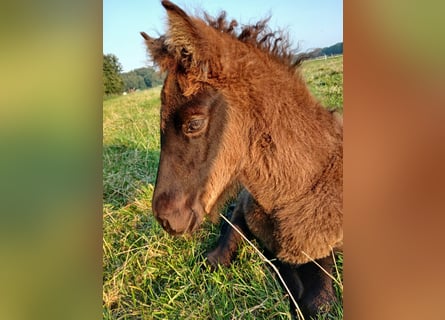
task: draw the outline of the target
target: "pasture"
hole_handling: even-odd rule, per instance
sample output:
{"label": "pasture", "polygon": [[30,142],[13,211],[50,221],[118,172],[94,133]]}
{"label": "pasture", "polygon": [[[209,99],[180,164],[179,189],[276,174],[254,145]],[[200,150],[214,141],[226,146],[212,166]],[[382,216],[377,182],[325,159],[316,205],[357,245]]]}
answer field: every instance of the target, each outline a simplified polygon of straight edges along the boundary
{"label": "pasture", "polygon": [[[289,319],[288,302],[277,278],[251,247],[244,243],[240,249],[238,258],[229,268],[220,268],[213,272],[204,264],[205,253],[215,245],[219,235],[219,226],[205,223],[199,231],[191,236],[174,238],[162,230],[151,213],[151,201],[160,151],[159,124],[160,87],[104,100],[103,106],[103,319]],[[307,61],[303,65],[303,74],[312,92],[328,108],[343,111],[343,56],[320,60]],[[336,287],[339,303],[325,319],[343,319],[343,310],[341,304],[343,292]],[[340,274],[334,277],[342,278],[343,255],[337,255],[337,264]]]}

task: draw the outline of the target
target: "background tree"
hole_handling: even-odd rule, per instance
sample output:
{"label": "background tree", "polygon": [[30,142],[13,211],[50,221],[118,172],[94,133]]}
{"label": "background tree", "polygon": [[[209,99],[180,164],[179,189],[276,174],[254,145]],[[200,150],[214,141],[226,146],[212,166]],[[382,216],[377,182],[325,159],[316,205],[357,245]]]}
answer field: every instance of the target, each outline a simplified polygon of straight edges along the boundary
{"label": "background tree", "polygon": [[145,68],[140,68],[121,74],[122,78],[124,82],[125,90],[138,89],[142,90],[148,88],[159,86],[163,84],[163,76],[153,68],[149,67],[143,67]]}
{"label": "background tree", "polygon": [[320,55],[328,55],[326,56],[334,55],[343,54],[343,42],[339,42],[341,43],[337,43],[329,47],[326,47],[322,49]]}
{"label": "background tree", "polygon": [[103,85],[104,95],[119,94],[123,93],[124,87],[124,83],[122,79],[120,74],[122,71],[122,66],[119,62],[117,57],[112,54],[103,54]]}

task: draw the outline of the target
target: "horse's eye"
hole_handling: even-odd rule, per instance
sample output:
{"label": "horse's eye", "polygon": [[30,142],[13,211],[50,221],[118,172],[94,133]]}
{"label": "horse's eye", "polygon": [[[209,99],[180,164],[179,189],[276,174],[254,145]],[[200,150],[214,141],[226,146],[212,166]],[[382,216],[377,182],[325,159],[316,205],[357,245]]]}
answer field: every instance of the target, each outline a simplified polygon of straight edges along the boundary
{"label": "horse's eye", "polygon": [[195,133],[199,131],[203,128],[205,123],[205,119],[199,118],[195,118],[197,119],[192,119],[185,123],[184,128],[184,132],[187,134],[191,134]]}

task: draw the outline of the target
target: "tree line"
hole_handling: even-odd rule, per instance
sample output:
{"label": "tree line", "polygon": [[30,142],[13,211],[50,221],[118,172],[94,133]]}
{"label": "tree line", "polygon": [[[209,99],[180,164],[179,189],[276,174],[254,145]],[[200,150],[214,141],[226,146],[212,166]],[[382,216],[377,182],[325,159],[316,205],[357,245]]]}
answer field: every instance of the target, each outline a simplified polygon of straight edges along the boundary
{"label": "tree line", "polygon": [[331,46],[321,49],[319,56],[328,55],[326,56],[334,55],[343,54],[343,42],[339,42]]}
{"label": "tree line", "polygon": [[163,75],[151,67],[140,68],[124,73],[122,72],[123,68],[117,57],[113,54],[103,54],[103,95],[113,95],[136,90],[141,90],[157,86],[162,85],[163,81]]}

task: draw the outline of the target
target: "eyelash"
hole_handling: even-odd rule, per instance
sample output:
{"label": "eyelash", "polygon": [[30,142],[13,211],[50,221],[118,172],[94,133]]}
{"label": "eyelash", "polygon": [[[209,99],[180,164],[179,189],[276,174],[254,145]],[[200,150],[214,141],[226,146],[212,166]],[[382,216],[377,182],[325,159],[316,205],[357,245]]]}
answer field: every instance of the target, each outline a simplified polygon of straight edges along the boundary
{"label": "eyelash", "polygon": [[185,134],[193,134],[199,131],[203,128],[205,123],[205,119],[198,118],[196,119],[192,119],[186,122],[183,129]]}

